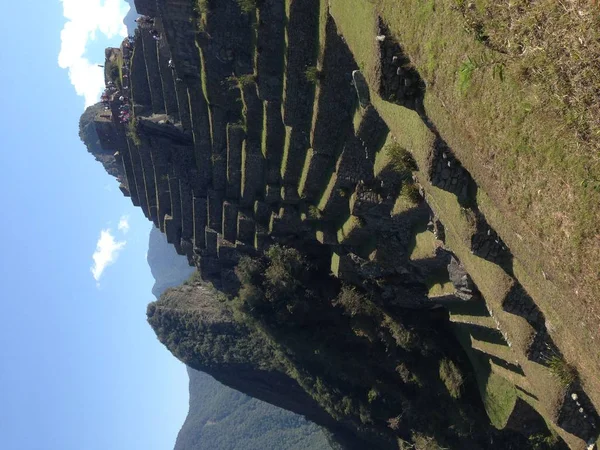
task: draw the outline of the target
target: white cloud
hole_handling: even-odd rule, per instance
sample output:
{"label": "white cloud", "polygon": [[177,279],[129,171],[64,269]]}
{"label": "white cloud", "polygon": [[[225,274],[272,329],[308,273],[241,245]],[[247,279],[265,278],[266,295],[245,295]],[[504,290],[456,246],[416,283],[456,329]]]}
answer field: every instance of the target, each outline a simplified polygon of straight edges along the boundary
{"label": "white cloud", "polygon": [[104,54],[94,55],[95,62],[91,62],[85,54],[88,41],[97,39],[98,33],[109,39],[118,36],[125,37],[128,32],[122,20],[129,10],[129,5],[122,0],[61,0],[63,5],[63,15],[67,20],[61,32],[61,48],[58,58],[58,65],[64,69],[68,69],[71,82],[75,89],[77,94],[84,97],[86,107],[98,101],[100,95],[104,87],[104,71],[97,64],[104,64]]}
{"label": "white cloud", "polygon": [[118,225],[118,230],[123,232],[125,234],[129,231],[130,227],[129,222],[129,216],[125,215],[120,218]]}
{"label": "white cloud", "polygon": [[126,246],[126,241],[116,241],[109,228],[101,231],[97,244],[96,249],[92,256],[94,262],[90,270],[94,278],[98,283],[105,269],[116,261],[120,252]]}

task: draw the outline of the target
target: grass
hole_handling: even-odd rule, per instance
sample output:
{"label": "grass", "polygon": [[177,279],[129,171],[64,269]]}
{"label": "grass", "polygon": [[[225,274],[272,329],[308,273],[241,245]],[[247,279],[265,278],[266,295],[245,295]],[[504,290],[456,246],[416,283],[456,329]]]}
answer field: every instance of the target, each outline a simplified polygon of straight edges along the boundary
{"label": "grass", "polygon": [[[578,293],[591,304],[599,286],[597,272],[587,261],[597,260],[600,255],[600,223],[595,219],[600,213],[600,196],[597,188],[600,177],[600,101],[596,93],[600,85],[600,68],[596,63],[600,54],[598,14],[590,2],[578,0],[566,3],[550,1],[479,1],[473,10],[464,2],[457,7],[446,2],[437,2],[428,22],[414,21],[424,2],[408,0],[400,13],[392,0],[379,0],[377,6],[393,31],[399,36],[417,69],[435,81],[428,84],[427,112],[439,130],[502,213],[508,229],[512,228],[535,247],[544,246],[545,272],[552,268],[565,291],[573,292],[571,286],[578,285]],[[429,75],[427,69],[431,59],[426,49],[436,48],[444,40],[444,52],[436,54],[435,73]],[[593,306],[587,313],[600,318],[599,307]]]}
{"label": "grass", "polygon": [[393,142],[386,145],[383,150],[388,154],[391,159],[391,163],[395,170],[409,177],[412,171],[418,170],[417,165],[411,153],[403,147],[398,142]]}
{"label": "grass", "polygon": [[421,196],[418,187],[412,182],[405,181],[403,184],[399,195],[405,198],[414,205],[418,204],[421,200]]}
{"label": "grass", "polygon": [[475,377],[485,409],[490,420],[494,427],[500,429],[504,428],[514,408],[517,398],[516,390],[513,384],[502,377],[492,372],[488,358],[481,353],[473,350],[472,348],[470,336],[463,324],[455,323],[453,326],[458,339],[461,345],[465,351],[470,361],[475,373]]}
{"label": "grass", "polygon": [[577,380],[578,376],[576,368],[570,364],[563,358],[557,355],[555,355],[547,359],[547,363],[551,372],[552,372],[554,376],[558,378],[562,385],[567,387],[573,384]]}
{"label": "grass", "polygon": [[452,398],[457,399],[461,397],[464,379],[460,370],[453,361],[447,359],[443,359],[440,361],[439,374],[440,378],[446,387],[448,392]]}
{"label": "grass", "polygon": [[[486,210],[489,223],[500,233],[522,268],[519,280],[530,279],[526,288],[541,293],[533,297],[541,309],[560,312],[554,326],[562,331],[554,339],[572,361],[578,356],[574,349],[591,347],[599,337],[600,304],[596,301],[600,283],[597,265],[589,262],[600,259],[600,165],[599,98],[596,93],[600,84],[597,61],[600,54],[600,15],[588,1],[557,2],[546,0],[536,2],[479,0],[471,10],[466,2],[406,0],[399,9],[395,0],[331,0],[331,12],[371,86],[375,86],[377,63],[374,39],[363,38],[373,35],[377,15],[383,17],[426,82],[425,109],[428,117],[478,183],[479,193],[484,192],[489,200]],[[504,290],[505,277],[466,253],[471,226],[459,215],[453,197],[428,185],[423,174],[417,174],[445,225],[451,228],[451,246],[474,274],[485,296],[495,298]],[[417,114],[372,96],[373,103],[401,145],[412,153],[420,167],[425,167],[434,138]],[[600,357],[595,354],[583,361],[577,360],[578,369],[594,402],[600,401],[600,384],[596,375],[600,367]],[[514,324],[518,342],[526,342],[526,331],[517,320]],[[582,329],[572,317],[579,317],[586,325]]]}
{"label": "grass", "polygon": [[142,143],[137,130],[137,121],[134,117],[127,125],[127,137],[137,146],[135,147],[139,147],[143,144]]}

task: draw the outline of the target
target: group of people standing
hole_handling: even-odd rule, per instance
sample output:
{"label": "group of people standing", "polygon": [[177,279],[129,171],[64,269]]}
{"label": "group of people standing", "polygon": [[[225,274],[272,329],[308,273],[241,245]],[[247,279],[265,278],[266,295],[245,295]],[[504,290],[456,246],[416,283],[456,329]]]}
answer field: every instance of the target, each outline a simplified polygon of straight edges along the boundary
{"label": "group of people standing", "polygon": [[152,27],[149,32],[150,32],[151,36],[157,41],[161,39],[161,35],[159,31],[158,31],[154,28],[155,20],[154,18],[146,16],[142,16],[136,19],[134,21],[140,25],[148,25]]}

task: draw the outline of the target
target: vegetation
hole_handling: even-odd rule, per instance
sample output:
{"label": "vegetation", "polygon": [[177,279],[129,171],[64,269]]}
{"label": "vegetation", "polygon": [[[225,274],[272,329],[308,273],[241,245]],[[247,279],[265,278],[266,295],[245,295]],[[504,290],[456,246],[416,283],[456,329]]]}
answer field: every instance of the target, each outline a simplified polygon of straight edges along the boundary
{"label": "vegetation", "polygon": [[243,13],[249,14],[257,10],[257,0],[237,0],[237,2],[241,9]]}
{"label": "vegetation", "polygon": [[[427,84],[425,99],[427,124],[416,114],[374,97],[372,102],[402,146],[413,154],[420,166],[426,162],[436,138],[426,125],[432,123],[479,185],[477,199],[493,227],[506,239],[520,266],[520,280],[527,280],[526,290],[536,293],[541,309],[551,311],[559,318],[558,326],[565,330],[575,330],[578,325],[574,317],[584,318],[586,332],[560,335],[557,344],[566,351],[589,346],[597,332],[593,318],[600,313],[596,299],[599,286],[597,272],[588,262],[600,259],[597,237],[600,233],[600,192],[597,188],[600,178],[600,161],[597,157],[600,141],[599,124],[598,69],[597,61],[600,55],[597,4],[581,0],[566,3],[550,1],[457,1],[453,2],[408,0],[399,9],[395,0],[331,0],[331,13],[371,85],[377,85],[378,54],[375,43],[363,38],[376,26],[378,16],[383,19]],[[428,190],[446,226],[457,230],[466,229],[449,194]],[[570,353],[566,357],[578,363],[579,369],[597,393],[600,385],[595,382],[599,360],[596,354],[583,360]],[[480,279],[497,292],[499,283],[481,269]],[[545,281],[541,268],[545,274],[552,273],[552,284]],[[563,300],[573,297],[574,285],[578,292],[571,303]]]}
{"label": "vegetation", "polygon": [[390,157],[393,168],[405,177],[409,178],[412,172],[418,170],[417,165],[411,153],[395,141],[385,146],[384,150],[388,155]]}
{"label": "vegetation", "polygon": [[128,122],[127,127],[127,137],[139,148],[142,144],[141,140],[138,133],[137,126],[137,120],[134,118]]}
{"label": "vegetation", "polygon": [[413,205],[418,204],[421,200],[421,195],[419,189],[415,183],[411,182],[404,182],[400,191],[400,195],[410,201]]}
{"label": "vegetation", "polygon": [[440,361],[439,376],[446,387],[451,397],[457,399],[461,396],[461,392],[464,380],[461,372],[454,362],[448,359],[444,359]]}
{"label": "vegetation", "polygon": [[228,82],[229,82],[231,87],[234,88],[236,87],[242,89],[251,85],[256,82],[256,74],[244,74],[237,76],[231,76],[227,78]]}
{"label": "vegetation", "polygon": [[305,74],[306,79],[310,82],[314,84],[317,84],[322,78],[322,72],[318,70],[319,69],[315,66],[311,66],[306,69]]}
{"label": "vegetation", "polygon": [[564,386],[569,386],[573,384],[578,378],[578,374],[576,368],[567,362],[562,356],[555,355],[547,359],[547,363],[551,371],[560,381]]}
{"label": "vegetation", "polygon": [[299,416],[243,394],[221,384],[208,375],[189,369],[190,382],[190,405],[188,415],[175,443],[175,450],[330,450],[326,437],[320,428]]}

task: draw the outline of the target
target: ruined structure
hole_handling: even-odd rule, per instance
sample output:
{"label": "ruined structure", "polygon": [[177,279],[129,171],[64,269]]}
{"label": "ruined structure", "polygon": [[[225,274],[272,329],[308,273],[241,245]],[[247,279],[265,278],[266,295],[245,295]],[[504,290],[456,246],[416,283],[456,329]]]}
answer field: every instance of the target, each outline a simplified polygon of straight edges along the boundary
{"label": "ruined structure", "polygon": [[[493,416],[496,380],[502,379],[504,401],[512,406],[496,418],[495,427],[517,429],[526,409],[537,411],[572,449],[584,449],[598,437],[597,398],[589,398],[577,377],[565,384],[555,372],[562,357],[540,308],[515,273],[511,251],[488,223],[475,198],[476,184],[430,121],[423,103],[425,84],[415,69],[406,69],[407,56],[381,20],[373,24],[372,38],[387,36],[375,44],[381,60],[378,74],[366,77],[373,103],[359,104],[351,73],[359,68],[334,9],[329,10],[327,0],[264,0],[250,13],[243,12],[235,0],[209,1],[205,11],[189,0],[136,0],[137,12],[154,18],[161,39],[155,41],[145,24],[136,33],[132,48],[107,49],[107,80],[122,86],[123,55],[129,62],[129,96],[134,119],[128,124],[119,122],[119,92],[111,98],[109,112],[89,110],[82,127],[89,150],[119,182],[122,191],[210,283],[229,296],[235,296],[240,285],[234,269],[243,255],[258,256],[275,243],[291,246],[326,264],[336,278],[370,292],[381,304],[414,309],[444,308],[472,365],[486,409]],[[386,120],[396,110],[424,137],[420,143],[395,133]],[[412,153],[417,165],[409,176],[392,149],[400,147]],[[332,425],[317,407],[309,417],[320,424]],[[305,394],[279,380],[273,381],[303,399]],[[191,365],[197,356],[176,355]],[[257,387],[257,397],[273,401]],[[159,309],[154,305],[148,313],[153,318]]]}

